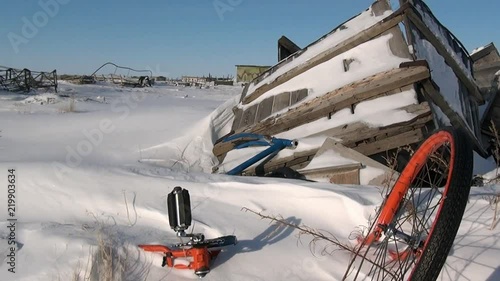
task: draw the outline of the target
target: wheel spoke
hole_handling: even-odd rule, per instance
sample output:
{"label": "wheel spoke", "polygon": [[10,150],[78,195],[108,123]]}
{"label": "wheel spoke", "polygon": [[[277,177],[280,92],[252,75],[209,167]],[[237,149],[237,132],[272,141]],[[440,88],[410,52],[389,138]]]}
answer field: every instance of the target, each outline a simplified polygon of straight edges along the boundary
{"label": "wheel spoke", "polygon": [[[432,247],[436,246],[433,232],[433,228],[443,226],[435,223],[440,219],[446,197],[449,197],[448,191],[452,181],[451,176],[466,170],[462,164],[456,171],[456,159],[451,159],[457,155],[455,133],[448,130],[441,130],[427,139],[412,156],[409,162],[402,172],[397,184],[389,192],[387,197],[377,211],[377,215],[371,227],[372,231],[379,226],[383,233],[381,239],[376,243],[369,243],[363,257],[370,261],[370,266],[366,266],[368,276],[373,280],[402,280],[413,274],[419,263],[422,258],[428,259],[430,255],[426,254],[426,247],[432,243]],[[363,265],[363,260],[359,267],[357,277]],[[464,147],[460,148],[460,152],[466,151]],[[441,260],[440,267],[445,260]]]}

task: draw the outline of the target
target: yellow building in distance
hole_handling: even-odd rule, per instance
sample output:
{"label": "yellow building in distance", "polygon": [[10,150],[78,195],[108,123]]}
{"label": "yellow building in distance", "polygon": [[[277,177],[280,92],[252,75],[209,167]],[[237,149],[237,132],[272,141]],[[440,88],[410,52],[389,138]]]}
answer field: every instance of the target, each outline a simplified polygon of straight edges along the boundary
{"label": "yellow building in distance", "polygon": [[236,65],[237,71],[236,83],[241,82],[247,83],[250,82],[264,72],[270,68],[270,66],[247,65],[246,65]]}

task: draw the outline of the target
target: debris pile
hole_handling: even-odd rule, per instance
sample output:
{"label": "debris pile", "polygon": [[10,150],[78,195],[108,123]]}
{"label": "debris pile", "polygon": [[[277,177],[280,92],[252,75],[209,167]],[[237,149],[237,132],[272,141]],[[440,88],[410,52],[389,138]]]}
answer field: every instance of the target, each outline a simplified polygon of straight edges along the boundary
{"label": "debris pile", "polygon": [[[487,145],[483,143],[479,107],[490,102],[480,90],[474,78],[473,63],[467,51],[454,35],[440,23],[425,3],[419,0],[405,2],[393,10],[388,1],[376,1],[369,9],[339,26],[324,36],[303,49],[295,48],[293,53],[263,73],[244,88],[239,104],[233,109],[234,117],[231,134],[253,133],[300,140],[296,150],[283,150],[270,160],[258,163],[243,171],[244,175],[270,174],[278,168],[287,167],[300,171],[305,175],[327,175],[329,181],[339,183],[337,174],[342,174],[348,171],[361,176],[352,177],[340,183],[360,183],[367,183],[362,174],[370,174],[369,180],[388,172],[386,156],[404,146],[413,147],[424,139],[426,135],[438,128],[451,125],[463,129],[479,154],[484,157],[488,156]],[[247,159],[250,151],[255,152],[255,148],[234,149],[239,145],[220,141],[215,144],[213,151],[220,163],[214,170],[225,173]],[[319,154],[349,155],[350,163],[311,165]],[[379,169],[379,173],[367,173],[370,168]],[[408,154],[401,156],[403,162],[409,158]]]}
{"label": "debris pile", "polygon": [[16,92],[19,91],[29,92],[33,89],[41,89],[39,88],[48,89],[53,88],[56,93],[58,84],[57,79],[57,71],[47,72],[32,71],[26,68],[22,69],[17,69],[8,67],[0,66],[0,89]]}

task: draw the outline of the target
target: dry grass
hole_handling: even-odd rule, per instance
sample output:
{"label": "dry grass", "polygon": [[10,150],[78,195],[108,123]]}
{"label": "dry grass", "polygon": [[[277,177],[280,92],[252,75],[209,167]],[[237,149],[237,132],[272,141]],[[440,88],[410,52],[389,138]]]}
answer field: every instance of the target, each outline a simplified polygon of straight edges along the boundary
{"label": "dry grass", "polygon": [[401,146],[394,152],[390,156],[389,152],[387,152],[385,157],[383,157],[386,163],[386,166],[390,168],[391,169],[391,173],[387,174],[387,176],[384,182],[385,183],[380,191],[382,198],[385,198],[389,193],[394,183],[397,178],[398,172],[397,174],[398,164],[398,157],[400,153],[402,150]]}
{"label": "dry grass", "polygon": [[180,153],[180,154],[178,157],[171,166],[170,168],[174,168],[177,164],[180,164],[182,168],[186,169],[188,173],[191,166],[191,165],[189,161],[185,156],[186,151],[188,148],[190,143],[183,148],[185,149],[180,149],[178,146],[177,149]]}
{"label": "dry grass", "polygon": [[66,113],[75,112],[76,110],[75,99],[74,95],[71,95],[68,101],[60,110],[61,113]]}
{"label": "dry grass", "polygon": [[[497,167],[500,167],[500,139],[498,130],[492,120],[489,128],[494,137],[493,137],[491,150],[492,154],[497,162]],[[490,204],[493,208],[494,212],[492,222],[490,227],[490,231],[494,229],[498,223],[498,207],[500,200],[500,193],[493,196],[489,196],[488,200],[489,200]],[[486,184],[494,185],[500,183],[500,178],[499,171],[500,169],[496,169],[496,176],[489,180]]]}
{"label": "dry grass", "polygon": [[187,172],[189,172],[195,167],[199,166],[200,164],[200,159],[197,159],[193,162],[190,161],[186,155],[187,150],[192,146],[193,140],[191,140],[182,150],[180,147],[176,147],[179,152],[179,156],[178,154],[177,159],[170,159],[173,160],[173,164],[169,167],[173,169],[176,165]]}
{"label": "dry grass", "polygon": [[72,95],[69,101],[68,110],[68,112],[75,112],[75,99],[73,95]]}
{"label": "dry grass", "polygon": [[494,206],[494,213],[491,226],[490,225],[490,230],[493,230],[496,226],[498,222],[498,216],[497,218],[498,211],[498,207],[500,200],[500,194],[497,194],[490,203],[491,204]]}
{"label": "dry grass", "polygon": [[98,244],[93,256],[90,273],[89,280],[110,281],[114,281],[129,280],[126,274],[128,270],[128,264],[129,254],[125,247],[115,248],[114,246],[114,242],[111,237],[107,237],[103,232],[99,232],[97,239]]}
{"label": "dry grass", "polygon": [[[355,247],[348,243],[343,243],[332,233],[325,230],[316,229],[303,225],[297,225],[289,223],[280,216],[273,216],[265,215],[261,213],[253,211],[247,208],[243,208],[243,211],[253,213],[261,218],[281,225],[285,227],[291,227],[299,231],[299,240],[304,234],[312,237],[309,243],[309,247],[312,254],[319,252],[322,255],[331,255],[337,251],[344,251],[350,253],[352,258],[346,268],[343,279],[347,278],[356,271],[354,278],[357,278],[361,267],[363,267],[363,263],[371,264],[377,270],[382,271],[389,276],[396,279],[396,276],[381,265],[372,260],[368,255],[369,245],[367,250],[362,250],[367,247],[364,242],[358,243]],[[392,155],[387,154],[385,158],[387,166],[393,170],[393,173],[388,175],[384,185],[380,191],[381,196],[384,200],[392,189],[397,178],[398,160],[401,152],[407,152],[410,157],[415,153],[414,149],[410,146],[399,147]],[[376,215],[369,217],[367,226],[360,226],[351,233],[349,240],[353,240],[361,237],[365,237],[374,230],[376,218],[378,217],[381,208],[376,208]],[[431,159],[431,161],[443,161],[440,159]]]}
{"label": "dry grass", "polygon": [[117,231],[118,225],[109,223],[109,220],[103,220],[99,218],[92,213],[88,213],[95,219],[93,226],[84,225],[84,229],[94,233],[96,238],[96,245],[89,248],[89,254],[85,266],[78,262],[69,281],[130,281],[147,280],[151,265],[150,263],[143,263],[140,259],[142,252],[139,248],[134,245],[128,245],[121,241],[119,232]]}
{"label": "dry grass", "polygon": [[[298,240],[299,240],[305,235],[313,237],[309,243],[309,248],[312,254],[319,253],[322,255],[332,255],[338,251],[344,251],[350,253],[353,257],[353,262],[356,258],[360,258],[392,276],[395,278],[393,274],[364,255],[360,253],[363,245],[353,246],[348,243],[343,243],[334,235],[332,233],[325,230],[315,229],[305,225],[299,225],[288,222],[281,216],[272,216],[263,214],[244,207],[243,211],[252,213],[258,216],[262,219],[268,220],[272,223],[275,223],[284,227],[290,227],[299,230]],[[345,272],[344,279],[352,273],[353,267],[352,268],[352,261],[348,266]],[[326,242],[326,246],[325,244],[320,242]]]}
{"label": "dry grass", "polygon": [[[492,153],[497,163],[497,167],[499,167],[500,165],[500,138],[498,130],[495,125],[493,121],[492,120],[489,129],[490,127],[490,130],[494,136],[493,140],[492,149]],[[496,178],[498,179],[499,174],[498,173],[498,169],[497,171]]]}

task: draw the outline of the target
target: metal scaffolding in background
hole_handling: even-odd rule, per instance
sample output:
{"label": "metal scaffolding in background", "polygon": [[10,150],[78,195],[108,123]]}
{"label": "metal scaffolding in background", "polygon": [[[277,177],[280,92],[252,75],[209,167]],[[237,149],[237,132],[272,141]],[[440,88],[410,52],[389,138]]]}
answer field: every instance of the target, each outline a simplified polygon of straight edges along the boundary
{"label": "metal scaffolding in background", "polygon": [[0,67],[0,88],[9,91],[23,91],[28,92],[34,89],[44,88],[47,89],[54,88],[55,92],[57,92],[58,81],[57,78],[57,71],[47,72],[32,71],[26,68],[22,69],[17,69],[1,66]]}

